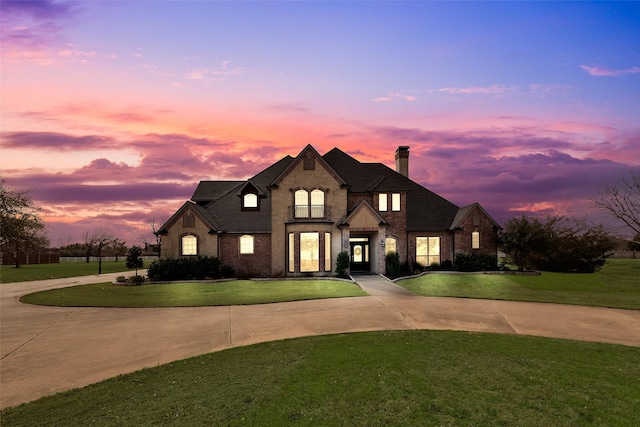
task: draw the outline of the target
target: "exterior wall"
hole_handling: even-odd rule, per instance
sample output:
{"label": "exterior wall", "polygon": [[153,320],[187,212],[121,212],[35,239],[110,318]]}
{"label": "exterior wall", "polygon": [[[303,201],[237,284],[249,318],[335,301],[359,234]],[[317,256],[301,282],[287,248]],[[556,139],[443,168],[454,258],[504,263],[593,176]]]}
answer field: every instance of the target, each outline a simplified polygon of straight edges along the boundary
{"label": "exterior wall", "polygon": [[271,275],[271,236],[268,234],[248,234],[254,237],[254,254],[240,254],[240,237],[245,234],[222,234],[220,237],[220,258],[222,266],[229,266],[234,269],[236,277],[246,278],[251,277],[267,277]]}
{"label": "exterior wall", "polygon": [[389,226],[386,230],[386,237],[392,237],[396,239],[396,248],[399,258],[401,264],[408,262],[407,239],[406,225],[407,223],[407,204],[406,206],[407,197],[407,193],[401,193],[401,202],[400,211],[391,211],[391,193],[388,193],[388,208],[386,212],[380,212],[379,205],[379,198],[377,192],[373,198],[374,201],[373,206],[389,225]]}
{"label": "exterior wall", "polygon": [[294,190],[302,188],[310,191],[317,188],[325,191],[325,205],[331,209],[329,221],[325,222],[320,221],[314,222],[304,221],[305,227],[316,224],[311,231],[325,232],[328,224],[330,226],[332,237],[332,262],[334,262],[341,245],[340,230],[334,225],[346,215],[347,195],[347,190],[341,187],[332,174],[322,166],[321,160],[315,159],[315,170],[305,170],[303,161],[298,162],[294,169],[280,182],[278,187],[271,190],[272,212],[271,268],[273,276],[282,276],[287,275],[287,256],[288,238],[287,231],[292,224],[299,224],[294,221],[289,221],[289,207],[294,205]]}
{"label": "exterior wall", "polygon": [[195,227],[184,227],[183,224],[182,216],[177,219],[168,229],[168,234],[161,236],[161,257],[176,257],[180,256],[181,250],[181,239],[184,235],[189,234],[195,235],[198,239],[198,255],[205,256],[218,257],[218,235],[209,233],[209,229],[195,214]]}
{"label": "exterior wall", "polygon": [[[465,252],[476,253],[480,253],[497,256],[497,231],[494,224],[481,209],[476,207],[470,213],[464,221],[460,225],[459,229],[455,229],[455,242],[454,249],[455,253],[461,253]],[[480,249],[472,249],[472,232],[476,231],[480,233]]]}

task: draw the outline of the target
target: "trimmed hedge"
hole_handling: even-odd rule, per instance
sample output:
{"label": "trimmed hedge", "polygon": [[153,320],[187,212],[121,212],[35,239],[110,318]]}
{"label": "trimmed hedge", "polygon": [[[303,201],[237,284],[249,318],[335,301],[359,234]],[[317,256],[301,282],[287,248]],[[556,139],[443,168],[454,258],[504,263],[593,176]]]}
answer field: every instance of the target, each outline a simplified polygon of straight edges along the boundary
{"label": "trimmed hedge", "polygon": [[[198,256],[199,257],[169,258],[162,258],[154,261],[149,265],[147,276],[153,281],[197,280],[212,279],[219,279],[221,276],[221,265],[218,257]],[[228,274],[227,268],[224,272]]]}
{"label": "trimmed hedge", "polygon": [[490,255],[479,253],[457,253],[455,259],[454,266],[459,271],[465,272],[480,271],[495,271],[499,270],[497,256]]}

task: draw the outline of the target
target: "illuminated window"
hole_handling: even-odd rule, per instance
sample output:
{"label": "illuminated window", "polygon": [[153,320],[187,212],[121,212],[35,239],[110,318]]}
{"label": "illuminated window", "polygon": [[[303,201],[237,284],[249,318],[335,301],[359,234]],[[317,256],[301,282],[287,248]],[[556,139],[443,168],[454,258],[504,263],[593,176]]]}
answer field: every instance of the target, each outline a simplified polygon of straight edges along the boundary
{"label": "illuminated window", "polygon": [[248,208],[253,209],[258,208],[258,197],[256,194],[252,193],[248,193],[243,196],[243,208]]}
{"label": "illuminated window", "polygon": [[379,211],[384,212],[382,211],[387,211],[387,194],[385,193],[380,193],[379,196]]}
{"label": "illuminated window", "polygon": [[315,272],[319,271],[319,233],[315,232],[309,233],[305,232],[300,234],[300,272]]}
{"label": "illuminated window", "polygon": [[295,203],[295,218],[305,218],[309,217],[309,195],[307,191],[303,189],[295,191],[294,195]]}
{"label": "illuminated window", "polygon": [[331,271],[331,234],[329,233],[325,233],[325,258],[324,263],[325,263],[324,267],[325,271]]}
{"label": "illuminated window", "polygon": [[398,193],[393,193],[392,196],[392,211],[398,211],[402,210],[400,208],[401,205],[400,200],[401,202],[400,194]]}
{"label": "illuminated window", "polygon": [[288,271],[290,272],[294,272],[295,270],[295,237],[294,233],[289,233],[289,246],[288,250],[289,266]]}
{"label": "illuminated window", "polygon": [[476,231],[475,231],[473,232],[472,233],[472,249],[479,249],[480,247],[480,233]]}
{"label": "illuminated window", "polygon": [[325,196],[323,191],[318,189],[314,189],[316,190],[311,191],[311,218],[322,218],[324,215],[324,198]]}
{"label": "illuminated window", "polygon": [[254,237],[249,235],[244,235],[240,237],[240,254],[253,254],[254,252]]}
{"label": "illuminated window", "polygon": [[416,262],[422,266],[427,267],[434,263],[440,263],[440,237],[416,237]]}
{"label": "illuminated window", "polygon": [[385,255],[395,253],[397,252],[396,245],[396,239],[394,238],[390,238],[390,237],[385,239]]}
{"label": "illuminated window", "polygon": [[181,240],[181,254],[186,256],[187,255],[197,255],[197,237],[192,235],[184,235]]}

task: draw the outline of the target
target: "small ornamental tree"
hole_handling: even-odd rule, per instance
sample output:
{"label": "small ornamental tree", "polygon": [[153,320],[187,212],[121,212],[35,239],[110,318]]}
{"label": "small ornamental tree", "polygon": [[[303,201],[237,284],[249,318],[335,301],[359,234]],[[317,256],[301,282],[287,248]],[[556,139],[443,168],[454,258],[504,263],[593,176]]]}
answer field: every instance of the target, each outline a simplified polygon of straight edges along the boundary
{"label": "small ornamental tree", "polygon": [[335,272],[338,277],[347,277],[347,271],[349,267],[349,253],[344,251],[337,254],[336,268]]}
{"label": "small ornamental tree", "polygon": [[135,268],[136,272],[136,276],[138,276],[137,272],[138,268],[142,268],[144,263],[142,257],[141,258],[142,253],[142,249],[138,246],[134,246],[129,248],[126,255],[126,259],[125,268],[130,269]]}

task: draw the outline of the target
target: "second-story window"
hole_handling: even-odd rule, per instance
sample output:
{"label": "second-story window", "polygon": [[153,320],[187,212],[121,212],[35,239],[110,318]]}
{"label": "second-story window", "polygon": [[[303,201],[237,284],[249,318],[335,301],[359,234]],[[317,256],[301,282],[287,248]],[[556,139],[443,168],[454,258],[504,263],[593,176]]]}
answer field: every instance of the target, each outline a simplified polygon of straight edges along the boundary
{"label": "second-story window", "polygon": [[245,193],[243,197],[243,208],[246,209],[257,209],[258,207],[258,197],[256,194],[252,193]]}
{"label": "second-story window", "polygon": [[401,207],[401,198],[399,193],[392,193],[392,211],[399,211],[401,210],[400,205]]}
{"label": "second-story window", "polygon": [[380,193],[379,196],[379,211],[382,212],[386,212],[388,209],[387,194],[385,193]]}
{"label": "second-story window", "polygon": [[319,189],[315,189],[310,192],[303,189],[295,190],[294,196],[295,210],[295,218],[324,218],[325,208],[325,192]]}

